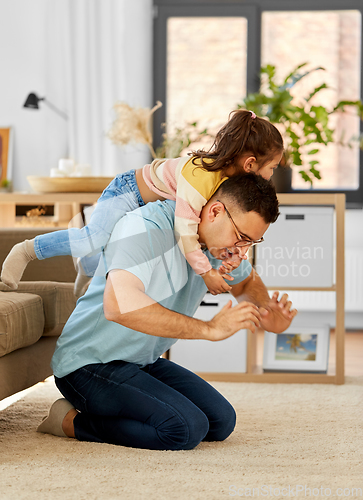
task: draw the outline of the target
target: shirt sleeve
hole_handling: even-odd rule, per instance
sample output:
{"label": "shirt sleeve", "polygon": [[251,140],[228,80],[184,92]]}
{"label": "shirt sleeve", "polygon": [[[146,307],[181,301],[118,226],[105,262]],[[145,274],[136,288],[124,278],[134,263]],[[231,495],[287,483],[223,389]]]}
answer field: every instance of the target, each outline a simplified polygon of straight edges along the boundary
{"label": "shirt sleeve", "polygon": [[106,274],[112,270],[127,270],[141,280],[146,290],[149,286],[155,269],[163,255],[162,244],[162,234],[159,228],[153,228],[151,222],[133,213],[131,213],[120,219],[116,225],[104,252],[104,264]]}

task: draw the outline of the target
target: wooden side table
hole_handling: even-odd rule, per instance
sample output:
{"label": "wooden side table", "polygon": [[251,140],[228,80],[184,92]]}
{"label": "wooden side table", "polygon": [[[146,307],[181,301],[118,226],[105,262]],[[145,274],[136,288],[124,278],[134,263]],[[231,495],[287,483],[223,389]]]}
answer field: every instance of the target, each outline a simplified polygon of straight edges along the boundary
{"label": "wooden side table", "polygon": [[40,205],[54,205],[54,213],[60,226],[65,225],[75,216],[80,213],[82,204],[91,205],[95,203],[100,196],[101,193],[47,193],[42,194],[22,192],[14,192],[12,193],[0,193],[0,227],[14,227],[16,224],[16,206],[21,205],[37,206]]}

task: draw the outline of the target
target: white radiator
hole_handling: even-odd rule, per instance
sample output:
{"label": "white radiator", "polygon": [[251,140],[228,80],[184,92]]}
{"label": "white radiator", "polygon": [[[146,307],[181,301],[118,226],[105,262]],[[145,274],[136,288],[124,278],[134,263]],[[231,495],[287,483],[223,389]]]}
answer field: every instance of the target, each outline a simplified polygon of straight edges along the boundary
{"label": "white radiator", "polygon": [[[345,312],[363,312],[363,248],[350,248],[345,250]],[[335,292],[307,291],[309,292],[295,291],[289,291],[288,293],[295,307],[300,311],[335,311]]]}

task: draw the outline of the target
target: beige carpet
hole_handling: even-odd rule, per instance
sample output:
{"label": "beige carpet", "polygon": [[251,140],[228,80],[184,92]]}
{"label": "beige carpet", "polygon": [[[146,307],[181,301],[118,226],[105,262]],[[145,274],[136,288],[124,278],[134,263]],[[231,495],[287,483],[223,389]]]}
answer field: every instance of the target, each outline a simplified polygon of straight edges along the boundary
{"label": "beige carpet", "polygon": [[88,443],[36,433],[35,428],[59,394],[52,380],[40,385],[23,399],[0,412],[0,499],[98,500],[111,499],[215,499],[248,496],[271,498],[309,497],[310,487],[310,497],[321,498],[332,496],[357,497],[353,488],[363,488],[362,469],[363,378],[348,378],[345,386],[321,385],[289,385],[214,383],[215,387],[227,397],[237,410],[238,418],[236,430],[224,443],[202,443],[193,451],[166,452],[131,449],[104,444]]}

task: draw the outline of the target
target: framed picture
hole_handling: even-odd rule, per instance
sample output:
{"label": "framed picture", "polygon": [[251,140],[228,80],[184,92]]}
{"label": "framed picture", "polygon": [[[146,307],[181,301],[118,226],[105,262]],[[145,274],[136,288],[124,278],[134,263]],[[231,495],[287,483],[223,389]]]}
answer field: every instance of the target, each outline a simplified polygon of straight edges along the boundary
{"label": "framed picture", "polygon": [[274,371],[285,372],[296,372],[327,373],[329,354],[329,349],[330,329],[328,325],[323,325],[318,327],[311,326],[306,326],[302,327],[292,326],[281,334],[276,334],[265,331],[264,343],[263,368],[264,372]]}
{"label": "framed picture", "polygon": [[6,128],[0,128],[0,188],[3,184],[3,181],[7,180],[10,181],[12,180],[12,166],[13,136],[13,132],[11,126]]}

